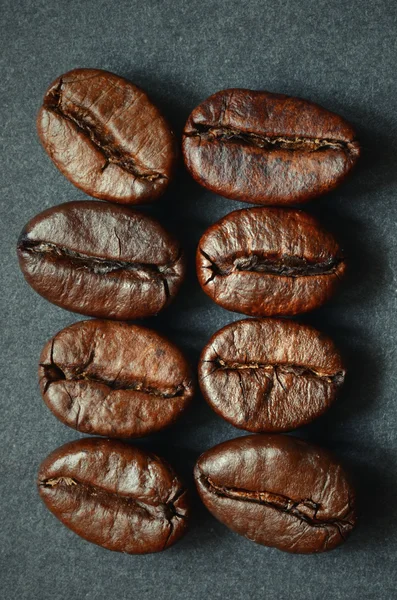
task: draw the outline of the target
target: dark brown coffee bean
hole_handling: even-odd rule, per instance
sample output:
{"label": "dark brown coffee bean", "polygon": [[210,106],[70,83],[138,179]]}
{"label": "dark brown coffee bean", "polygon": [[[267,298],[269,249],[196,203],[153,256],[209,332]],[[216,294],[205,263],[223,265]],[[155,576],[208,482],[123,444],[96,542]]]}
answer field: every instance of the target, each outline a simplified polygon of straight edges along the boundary
{"label": "dark brown coffee bean", "polygon": [[68,310],[91,316],[119,319],[133,319],[154,315],[167,306],[179,289],[184,273],[184,262],[179,244],[154,220],[143,214],[126,208],[93,201],[67,203],[48,209],[31,220],[22,231],[18,244],[18,254],[21,268],[28,283],[40,294],[51,302]]}
{"label": "dark brown coffee bean", "polygon": [[38,487],[40,495],[47,507],[63,524],[88,541],[111,550],[133,554],[140,554],[161,551],[172,545],[186,532],[188,512],[187,492],[180,480],[168,464],[161,458],[117,441],[88,438],[66,444],[53,452],[43,461],[38,474]]}
{"label": "dark brown coffee bean", "polygon": [[155,332],[140,326],[108,321],[91,320],[76,323],[62,330],[45,345],[40,358],[39,375],[41,392],[48,407],[65,424],[84,433],[116,437],[139,437],[153,433],[173,423],[188,404],[193,394],[193,387],[188,366],[183,356],[175,346]]}
{"label": "dark brown coffee bean", "polygon": [[226,309],[254,316],[292,315],[311,310],[320,306],[332,295],[346,267],[339,247],[333,236],[323,230],[314,218],[300,211],[272,208],[252,208],[232,212],[210,227],[201,238],[197,252],[197,272],[199,281],[204,291],[218,304]]}
{"label": "dark brown coffee bean", "polygon": [[274,432],[287,431],[308,423],[325,412],[335,398],[345,376],[345,372],[341,358],[331,341],[313,328],[290,320],[274,319],[248,319],[232,323],[215,333],[202,352],[198,368],[200,386],[205,399],[218,414],[235,426],[253,432]]}
{"label": "dark brown coffee bean", "polygon": [[185,127],[183,139],[183,151],[186,166],[197,182],[216,193],[228,198],[256,204],[293,204],[303,202],[332,190],[344,179],[358,159],[360,151],[354,130],[343,118],[309,101],[277,94],[241,89],[229,89],[214,94],[193,110]]}
{"label": "dark brown coffee bean", "polygon": [[176,155],[176,144],[171,130],[159,111],[151,102],[144,91],[121,77],[103,70],[89,69],[76,69],[61,76],[53,82],[47,91],[37,119],[37,126],[40,139],[49,156],[64,175],[76,186],[91,196],[109,201],[129,204],[146,203],[158,198],[165,190],[173,174]]}
{"label": "dark brown coffee bean", "polygon": [[354,491],[340,464],[326,451],[289,436],[261,434],[242,437],[222,443],[202,454],[195,467],[195,478],[200,497],[210,512],[219,520],[234,531],[257,543],[295,553],[315,553],[333,549],[344,541],[355,524]]}

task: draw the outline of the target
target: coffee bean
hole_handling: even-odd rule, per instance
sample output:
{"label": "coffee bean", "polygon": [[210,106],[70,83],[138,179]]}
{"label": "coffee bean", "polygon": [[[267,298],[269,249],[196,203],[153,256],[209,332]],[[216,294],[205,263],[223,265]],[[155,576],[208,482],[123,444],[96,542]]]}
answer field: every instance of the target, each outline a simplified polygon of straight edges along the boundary
{"label": "coffee bean", "polygon": [[159,111],[151,102],[144,91],[121,77],[103,70],[89,69],[76,69],[57,78],[48,89],[38,115],[37,126],[40,139],[47,153],[63,174],[76,186],[91,196],[109,201],[129,204],[146,203],[158,198],[165,190],[173,174],[176,155],[176,144],[171,130]]}
{"label": "coffee bean", "polygon": [[320,306],[331,296],[345,271],[346,266],[339,247],[333,236],[323,230],[314,218],[300,211],[272,208],[252,208],[232,212],[210,227],[201,238],[197,252],[197,272],[199,281],[204,291],[219,305],[230,310],[254,316],[291,315],[311,310]]}
{"label": "coffee bean", "polygon": [[289,436],[261,434],[242,437],[222,443],[202,454],[195,467],[195,478],[200,497],[210,512],[219,520],[234,531],[257,543],[295,553],[314,553],[333,549],[344,541],[355,525],[354,492],[348,479],[340,464],[326,451]]}
{"label": "coffee bean", "polygon": [[28,283],[40,294],[51,302],[68,310],[91,316],[119,319],[133,319],[154,315],[167,306],[179,289],[184,273],[184,262],[179,244],[154,220],[142,214],[123,207],[93,201],[69,202],[49,209],[30,220],[22,232],[18,244],[18,254],[21,268]]}
{"label": "coffee bean", "polygon": [[179,350],[167,340],[155,332],[143,327],[118,322],[91,320],[76,323],[62,330],[45,345],[40,358],[39,371],[40,388],[45,402],[58,419],[67,425],[84,433],[116,437],[139,437],[153,433],[173,423],[188,404],[193,394],[193,387],[188,365]]}
{"label": "coffee bean", "polygon": [[66,444],[53,452],[43,461],[38,474],[38,487],[40,495],[47,507],[63,524],[88,541],[111,550],[133,554],[140,554],[161,551],[172,545],[185,533],[189,511],[185,488],[176,474],[163,459],[121,442],[94,438],[87,438]]}
{"label": "coffee bean", "polygon": [[343,118],[309,101],[277,94],[241,89],[229,89],[214,94],[193,110],[185,127],[183,139],[183,153],[186,166],[197,182],[214,192],[228,198],[256,204],[293,204],[303,202],[332,190],[345,178],[359,157],[360,149],[353,129]]}
{"label": "coffee bean", "polygon": [[253,432],[274,432],[287,431],[308,423],[326,411],[335,398],[345,378],[345,372],[341,358],[331,341],[313,328],[290,320],[274,319],[248,319],[232,323],[215,333],[202,352],[198,368],[200,386],[205,399],[218,414],[235,426]]}

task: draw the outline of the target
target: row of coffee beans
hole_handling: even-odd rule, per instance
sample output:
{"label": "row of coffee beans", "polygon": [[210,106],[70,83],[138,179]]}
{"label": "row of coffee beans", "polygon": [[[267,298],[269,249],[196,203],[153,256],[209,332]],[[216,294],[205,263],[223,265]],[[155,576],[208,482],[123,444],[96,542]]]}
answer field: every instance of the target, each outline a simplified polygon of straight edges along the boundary
{"label": "row of coffee beans", "polygon": [[[18,244],[19,261],[26,280],[39,294],[62,308],[90,316],[113,319],[133,319],[157,315],[176,296],[185,274],[185,260],[179,244],[157,221],[134,210],[96,201],[68,202],[47,210],[32,219],[23,229]],[[339,247],[333,236],[323,230],[313,218],[300,211],[270,208],[255,208],[232,212],[209,228],[201,238],[197,252],[197,275],[203,290],[219,305],[230,310],[253,316],[294,315],[320,306],[332,295],[345,271],[346,265]]]}
{"label": "row of coffee beans", "polygon": [[[311,553],[331,550],[344,541],[355,525],[354,492],[342,468],[328,452],[290,436],[261,434],[238,438],[218,445],[201,455],[196,464],[194,475],[200,497],[215,517],[236,532],[258,543],[297,553]],[[68,527],[85,539],[109,549],[134,554],[160,551],[169,547],[186,532],[190,511],[186,488],[167,462],[157,456],[115,440],[95,438],[85,438],[65,445],[51,453],[41,465],[38,478],[39,493],[50,511]]]}
{"label": "row of coffee beans", "polygon": [[[39,362],[39,382],[44,401],[59,420],[82,433],[122,438],[134,438],[154,433],[173,423],[190,402],[194,392],[189,366],[180,351],[160,334],[141,326],[105,320],[91,320],[78,322],[60,331],[44,347]],[[201,390],[211,407],[234,426],[253,432],[285,432],[304,425],[323,413],[334,400],[344,380],[345,371],[341,357],[331,341],[310,326],[283,319],[247,319],[230,324],[214,334],[202,353],[198,367]]]}
{"label": "row of coffee beans", "polygon": [[[344,119],[309,101],[271,93],[234,89],[216,93],[193,110],[186,124],[183,135],[183,152],[186,166],[196,180],[207,188],[225,197],[256,204],[285,205],[303,202],[332,190],[343,180],[356,162],[360,151],[354,130]],[[174,173],[178,150],[175,139],[167,123],[143,90],[124,79],[106,71],[90,69],[77,69],[57,78],[47,91],[38,118],[38,132],[44,148],[63,174],[75,185],[93,197],[123,204],[140,204],[152,201],[164,192]]]}
{"label": "row of coffee beans", "polygon": [[[353,130],[343,119],[309,102],[278,95],[230,89],[214,95],[193,111],[183,133],[184,160],[193,177],[207,188],[230,198],[261,204],[283,205],[305,201],[333,188],[346,176],[360,154]],[[43,211],[26,225],[17,244],[20,265],[28,283],[45,298],[63,308],[103,319],[135,319],[157,314],[175,297],[186,267],[180,245],[157,221],[129,208],[94,201],[72,202]],[[186,360],[174,345],[150,329],[121,322],[95,320],[76,323],[55,335],[44,347],[39,366],[40,386],[45,403],[62,422],[84,433],[113,437],[137,437],[158,431],[175,421],[194,395],[191,375]],[[333,548],[345,539],[355,522],[353,490],[340,466],[324,451],[287,436],[264,434],[231,440],[208,451],[199,458],[194,474],[201,499],[215,516],[237,532],[260,543],[293,552],[318,552]],[[173,134],[161,114],[142,90],[117,75],[98,70],[78,69],[59,77],[48,89],[37,120],[40,138],[50,157],[71,182],[95,198],[121,204],[142,204],[160,197],[174,174],[177,148]],[[334,399],[346,373],[333,343],[310,327],[281,319],[250,319],[231,324],[215,334],[202,353],[198,374],[203,395],[216,411],[233,425],[252,432],[285,432],[304,424],[323,413]],[[132,553],[152,552],[167,548],[185,532],[188,512],[185,487],[165,460],[112,440],[84,439],[59,448],[44,461],[39,474],[39,492],[50,510],[79,535],[106,548]],[[346,266],[337,242],[312,218],[299,211],[281,208],[256,208],[233,212],[207,230],[197,250],[197,274],[204,291],[222,307],[253,316],[292,315],[318,307],[330,297]]]}

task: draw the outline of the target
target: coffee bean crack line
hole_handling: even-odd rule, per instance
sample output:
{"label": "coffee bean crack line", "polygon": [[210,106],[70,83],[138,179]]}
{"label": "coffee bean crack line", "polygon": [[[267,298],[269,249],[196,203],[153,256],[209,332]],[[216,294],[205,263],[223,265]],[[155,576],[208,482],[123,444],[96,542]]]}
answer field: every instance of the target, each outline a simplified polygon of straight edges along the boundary
{"label": "coffee bean crack line", "polygon": [[266,275],[277,275],[281,277],[288,277],[292,278],[321,276],[328,275],[337,275],[338,268],[342,261],[342,257],[333,257],[321,262],[316,263],[299,256],[288,256],[284,255],[280,257],[270,256],[267,257],[259,254],[252,254],[246,257],[242,256],[221,265],[217,264],[209,255],[209,254],[200,248],[200,254],[211,264],[204,267],[212,271],[211,276],[205,281],[204,285],[206,285],[216,277],[225,277],[240,272],[250,272],[263,273]]}
{"label": "coffee bean crack line", "polygon": [[142,166],[137,164],[137,160],[129,156],[123,156],[123,149],[119,147],[111,135],[106,133],[105,129],[88,109],[74,104],[75,109],[83,111],[89,116],[90,121],[94,121],[94,125],[82,117],[79,117],[72,113],[68,113],[62,105],[62,93],[63,81],[61,79],[57,87],[46,95],[43,106],[47,110],[72,123],[76,129],[88,137],[94,146],[104,155],[105,161],[101,169],[102,173],[111,163],[115,164],[138,179],[153,181],[160,179],[167,179],[167,176],[161,173],[149,170]]}
{"label": "coffee bean crack line", "polygon": [[159,265],[148,263],[137,263],[112,259],[108,259],[86,255],[69,249],[50,242],[43,242],[31,240],[24,238],[19,245],[19,249],[26,252],[35,253],[48,257],[59,257],[67,259],[76,264],[80,268],[90,270],[96,274],[103,275],[120,271],[126,271],[131,274],[144,281],[146,280],[159,279],[167,283],[165,287],[165,296],[169,297],[168,283],[165,278],[177,275],[173,268],[180,258],[180,254],[171,263],[163,265]]}
{"label": "coffee bean crack line", "polygon": [[[224,487],[216,484],[212,481],[210,477],[201,474],[200,479],[202,483],[209,492],[218,496],[242,502],[249,502],[267,506],[276,510],[293,516],[301,521],[306,523],[313,527],[326,527],[331,526],[337,528],[342,538],[345,539],[345,530],[349,531],[353,527],[353,523],[344,518],[330,519],[318,519],[317,514],[322,505],[310,499],[305,499],[296,501],[282,495],[265,491],[255,492],[245,489]],[[306,515],[306,509],[310,513]]]}
{"label": "coffee bean crack line", "polygon": [[164,390],[159,389],[152,386],[145,386],[141,381],[133,381],[125,379],[120,379],[121,370],[112,381],[98,376],[97,377],[86,372],[87,365],[84,366],[82,370],[78,370],[72,375],[64,373],[68,369],[68,365],[61,365],[52,361],[50,364],[39,364],[44,369],[46,382],[44,388],[44,394],[47,392],[51,384],[61,382],[75,382],[84,381],[102,384],[109,388],[111,391],[118,390],[133,391],[165,399],[171,399],[183,397],[186,392],[186,385],[182,383]]}
{"label": "coffee bean crack line", "polygon": [[309,152],[313,152],[321,150],[335,150],[344,152],[348,154],[354,154],[358,152],[358,144],[354,141],[347,142],[339,140],[286,135],[280,136],[265,136],[228,127],[216,127],[208,125],[203,125],[195,124],[195,129],[191,132],[185,133],[185,137],[198,137],[202,140],[212,142],[217,141],[235,143],[271,151],[280,149],[292,151],[303,150]]}
{"label": "coffee bean crack line", "polygon": [[[55,491],[59,488],[68,493],[83,493],[89,497],[107,500],[107,505],[109,502],[117,502],[127,508],[136,508],[145,512],[150,519],[156,520],[160,519],[166,521],[170,527],[172,532],[173,525],[172,521],[176,518],[184,519],[185,515],[178,512],[175,503],[184,490],[179,490],[174,494],[172,498],[164,502],[159,501],[157,505],[153,505],[146,503],[131,496],[121,494],[115,491],[111,492],[98,485],[84,483],[73,477],[61,476],[44,479],[38,482],[40,487],[48,488]],[[169,536],[166,537],[168,542]]]}
{"label": "coffee bean crack line", "polygon": [[298,377],[306,377],[323,380],[328,383],[332,383],[337,385],[341,385],[344,379],[345,371],[338,371],[334,373],[324,373],[311,368],[293,364],[278,364],[250,362],[246,363],[234,362],[226,362],[217,354],[217,358],[212,360],[206,361],[216,365],[216,370],[230,371],[258,370],[258,369],[266,371],[270,374],[274,374],[277,379],[279,375],[286,375],[291,374]]}

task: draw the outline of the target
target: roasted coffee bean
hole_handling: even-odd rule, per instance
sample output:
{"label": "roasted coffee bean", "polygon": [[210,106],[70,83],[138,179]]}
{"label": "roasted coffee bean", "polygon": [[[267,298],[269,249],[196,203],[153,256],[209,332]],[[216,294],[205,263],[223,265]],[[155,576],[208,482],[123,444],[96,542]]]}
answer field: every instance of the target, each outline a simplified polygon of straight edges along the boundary
{"label": "roasted coffee bean", "polygon": [[116,437],[137,437],[156,432],[174,422],[190,401],[193,389],[189,368],[183,356],[175,346],[155,332],[140,326],[108,321],[91,320],[76,323],[62,330],[45,345],[40,358],[39,377],[41,392],[48,407],[65,424],[84,433]]}
{"label": "roasted coffee bean", "polygon": [[199,364],[199,381],[203,395],[212,408],[221,416],[235,426],[253,432],[274,432],[287,431],[308,423],[325,412],[335,398],[344,380],[345,372],[341,358],[331,341],[313,328],[290,320],[276,319],[248,319],[232,323],[215,333],[202,352]]}
{"label": "roasted coffee bean", "polygon": [[177,475],[163,459],[121,442],[96,438],[87,438],[66,444],[53,452],[44,460],[39,470],[38,485],[40,495],[47,507],[63,524],[88,541],[111,550],[133,554],[140,554],[161,551],[172,545],[185,533],[189,509],[186,496],[187,492]]}
{"label": "roasted coffee bean", "polygon": [[46,92],[43,103],[38,115],[37,126],[40,139],[47,153],[63,174],[76,186],[91,196],[109,201],[129,204],[146,203],[158,198],[165,190],[173,174],[176,152],[176,144],[171,130],[159,111],[151,102],[144,91],[123,78],[103,70],[89,69],[76,69],[61,76],[54,81]]}
{"label": "roasted coffee bean", "polygon": [[156,314],[166,306],[177,293],[184,274],[184,262],[179,244],[154,220],[142,214],[123,207],[93,201],[69,202],[49,209],[30,220],[22,232],[18,244],[18,254],[21,268],[28,283],[46,299],[63,308],[86,315],[106,318],[127,319],[146,317]]}
{"label": "roasted coffee bean", "polygon": [[197,182],[214,192],[231,199],[262,205],[277,204],[284,205],[301,203],[332,190],[345,178],[359,157],[360,149],[353,129],[343,118],[309,101],[277,94],[241,89],[230,89],[216,93],[193,110],[185,127],[183,139],[183,151],[186,166]]}
{"label": "roasted coffee bean", "polygon": [[234,531],[257,543],[295,553],[315,553],[333,549],[344,541],[355,524],[354,492],[348,479],[340,464],[326,451],[290,436],[261,434],[242,437],[222,443],[204,453],[198,460],[195,469],[195,478],[200,497],[210,512],[219,520]]}
{"label": "roasted coffee bean", "polygon": [[201,238],[197,252],[197,271],[199,281],[204,291],[218,304],[226,309],[254,316],[291,315],[311,310],[320,306],[332,295],[346,267],[339,247],[333,236],[323,230],[314,218],[300,211],[274,208],[252,208],[232,212],[210,227]]}

